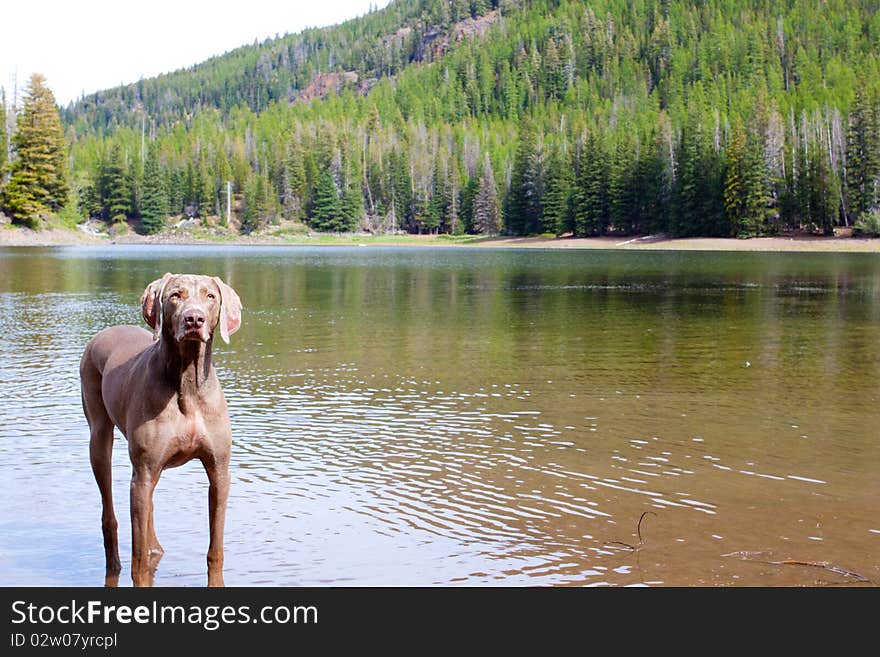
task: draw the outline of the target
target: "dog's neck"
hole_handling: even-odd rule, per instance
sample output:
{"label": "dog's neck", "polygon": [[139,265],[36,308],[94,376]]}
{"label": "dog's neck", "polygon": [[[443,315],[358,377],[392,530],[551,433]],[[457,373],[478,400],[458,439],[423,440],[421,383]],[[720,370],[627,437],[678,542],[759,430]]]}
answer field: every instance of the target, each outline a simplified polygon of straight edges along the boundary
{"label": "dog's neck", "polygon": [[187,340],[178,342],[163,335],[159,345],[167,383],[177,391],[180,410],[185,413],[210,389],[212,382],[212,359],[211,350],[213,337],[205,343],[200,340]]}

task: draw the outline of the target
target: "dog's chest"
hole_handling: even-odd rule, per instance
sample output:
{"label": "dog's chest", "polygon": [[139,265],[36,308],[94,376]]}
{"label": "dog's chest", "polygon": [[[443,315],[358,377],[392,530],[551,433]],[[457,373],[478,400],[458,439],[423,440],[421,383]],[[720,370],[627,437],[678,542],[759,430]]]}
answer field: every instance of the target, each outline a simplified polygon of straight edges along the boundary
{"label": "dog's chest", "polygon": [[203,416],[199,413],[181,416],[178,420],[172,443],[172,453],[168,462],[168,467],[179,465],[200,454],[206,446],[208,439],[208,430]]}

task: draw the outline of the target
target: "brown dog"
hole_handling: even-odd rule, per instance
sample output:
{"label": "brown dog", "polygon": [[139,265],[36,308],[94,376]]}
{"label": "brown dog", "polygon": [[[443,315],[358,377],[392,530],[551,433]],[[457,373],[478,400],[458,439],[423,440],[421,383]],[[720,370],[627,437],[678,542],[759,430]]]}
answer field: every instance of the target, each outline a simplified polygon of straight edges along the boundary
{"label": "brown dog", "polygon": [[153,491],[163,470],[199,458],[209,477],[210,546],[207,554],[208,586],[223,586],[223,535],[229,484],[228,464],[232,439],[226,404],[211,358],[214,329],[218,327],[225,342],[241,324],[241,303],[235,291],[216,277],[167,274],[149,284],[141,298],[143,317],[154,333],[132,325],[117,326],[100,331],[86,346],[80,366],[83,408],[90,428],[90,459],[103,502],[102,524],[108,585],[116,585],[121,567],[118,552],[117,524],[112,503],[111,470],[114,424],[126,436],[133,470],[130,489],[132,532],[132,578],[135,586],[150,586],[162,551],[153,526]]}

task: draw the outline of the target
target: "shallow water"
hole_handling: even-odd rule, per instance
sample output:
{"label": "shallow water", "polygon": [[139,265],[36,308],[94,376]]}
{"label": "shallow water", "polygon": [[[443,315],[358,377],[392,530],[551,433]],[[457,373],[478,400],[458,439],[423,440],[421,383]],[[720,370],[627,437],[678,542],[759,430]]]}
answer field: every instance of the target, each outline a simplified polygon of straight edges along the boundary
{"label": "shallow water", "polygon": [[[0,585],[102,585],[100,501],[88,461],[88,430],[79,404],[78,360],[92,334],[117,323],[142,323],[138,299],[147,283],[167,271],[218,274],[237,289],[245,306],[242,328],[228,345],[215,343],[215,361],[230,407],[234,444],[226,540],[226,582],[230,585],[775,585],[854,584],[857,580],[821,567],[767,562],[824,562],[880,582],[880,259],[877,255],[617,252],[353,247],[141,247],[0,248]],[[166,551],[156,575],[156,585],[203,585],[207,542],[207,479],[197,461],[164,473],[156,492],[156,531]],[[119,520],[123,583],[130,583],[129,465],[123,437],[118,434],[114,454],[114,493]]]}

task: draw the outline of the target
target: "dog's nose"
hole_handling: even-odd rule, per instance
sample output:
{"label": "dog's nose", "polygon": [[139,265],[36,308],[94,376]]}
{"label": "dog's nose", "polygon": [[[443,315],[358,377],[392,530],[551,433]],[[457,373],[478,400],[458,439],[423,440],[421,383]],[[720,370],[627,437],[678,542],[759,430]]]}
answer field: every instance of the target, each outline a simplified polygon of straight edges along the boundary
{"label": "dog's nose", "polygon": [[187,328],[201,328],[205,321],[204,313],[198,310],[192,310],[185,315],[184,318],[185,324]]}

